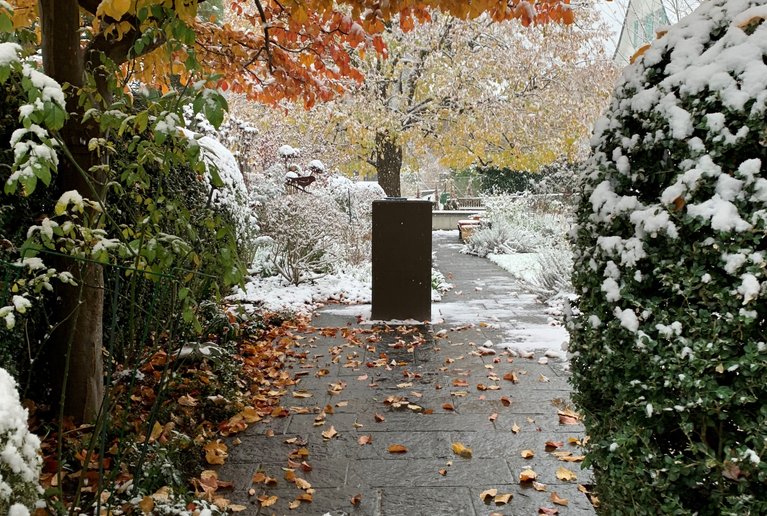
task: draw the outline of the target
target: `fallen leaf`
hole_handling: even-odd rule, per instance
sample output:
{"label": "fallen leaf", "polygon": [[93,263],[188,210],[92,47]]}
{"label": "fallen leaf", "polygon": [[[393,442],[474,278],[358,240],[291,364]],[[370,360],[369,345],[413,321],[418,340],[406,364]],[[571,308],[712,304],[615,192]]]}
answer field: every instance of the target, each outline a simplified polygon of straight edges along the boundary
{"label": "fallen leaf", "polygon": [[520,431],[520,427],[515,423],[514,423],[511,429],[512,432],[516,434],[517,433]]}
{"label": "fallen leaf", "polygon": [[447,470],[443,468],[438,471],[441,476],[446,476]]}
{"label": "fallen leaf", "polygon": [[546,491],[547,487],[545,484],[535,481],[532,484],[533,488],[537,491],[542,492],[542,491]]}
{"label": "fallen leaf", "polygon": [[295,484],[298,488],[307,491],[305,490],[311,489],[311,484],[303,478],[297,477],[295,479]]}
{"label": "fallen leaf", "polygon": [[273,495],[269,496],[264,495],[258,498],[258,499],[260,503],[261,507],[268,507],[273,505],[278,501],[278,497]]}
{"label": "fallen leaf", "polygon": [[227,508],[232,512],[242,512],[246,510],[247,508],[246,506],[239,504],[229,504]]}
{"label": "fallen leaf", "polygon": [[151,514],[154,508],[155,504],[154,499],[149,496],[144,496],[138,505],[140,510],[145,514]]}
{"label": "fallen leaf", "polygon": [[186,395],[179,397],[177,401],[179,405],[187,407],[196,407],[198,404],[197,400],[191,396],[187,395]]}
{"label": "fallen leaf", "polygon": [[561,466],[556,470],[556,476],[559,480],[568,481],[573,481],[577,479],[576,474],[570,470]]}
{"label": "fallen leaf", "polygon": [[512,404],[512,400],[509,398],[505,396],[504,396],[500,398],[500,400],[503,406],[507,407],[511,405]]}
{"label": "fallen leaf", "polygon": [[325,439],[331,439],[337,435],[338,435],[338,433],[335,429],[333,425],[327,430],[323,432],[322,433],[322,437]]}
{"label": "fallen leaf", "polygon": [[450,403],[446,403],[442,405],[442,407],[443,409],[449,411],[454,411],[454,405]]}
{"label": "fallen leaf", "polygon": [[494,422],[497,420],[498,415],[497,413],[493,413],[488,417],[489,421]]}
{"label": "fallen leaf", "polygon": [[456,387],[468,387],[468,382],[464,379],[455,379],[452,381],[452,385]]}
{"label": "fallen leaf", "polygon": [[379,423],[385,421],[385,417],[383,415],[376,413],[374,416],[375,421]]}
{"label": "fallen leaf", "polygon": [[484,491],[480,493],[480,498],[484,503],[488,503],[491,501],[496,497],[497,493],[497,489],[493,488]]}
{"label": "fallen leaf", "polygon": [[559,420],[560,424],[565,425],[575,425],[579,423],[580,415],[569,409],[558,411]]}
{"label": "fallen leaf", "polygon": [[560,441],[546,441],[545,445],[546,451],[549,451],[554,450],[560,448],[564,446],[564,442]]}
{"label": "fallen leaf", "polygon": [[570,437],[567,439],[567,443],[571,445],[579,446],[582,444],[580,440],[574,437]]}
{"label": "fallen leaf", "polygon": [[564,498],[561,498],[556,492],[552,492],[550,498],[550,499],[553,503],[557,505],[566,506],[569,504],[569,500]]}
{"label": "fallen leaf", "polygon": [[372,436],[370,435],[363,435],[358,438],[358,444],[361,445],[371,444],[372,442]]}
{"label": "fallen leaf", "polygon": [[293,510],[297,508],[301,505],[301,501],[299,500],[293,500],[288,504],[288,508],[291,510]]}
{"label": "fallen leaf", "polygon": [[529,449],[524,449],[526,450],[522,450],[521,453],[522,458],[526,459],[530,459],[534,457],[534,453],[533,451]]}
{"label": "fallen leaf", "polygon": [[400,444],[393,444],[388,447],[388,452],[394,454],[402,453],[406,453],[408,449],[404,446]]}
{"label": "fallen leaf", "polygon": [[226,444],[219,440],[209,442],[204,447],[206,461],[210,464],[214,464],[223,465],[228,455]]}
{"label": "fallen leaf", "polygon": [[519,478],[520,483],[532,482],[537,479],[537,473],[531,469],[525,469],[520,473]]}
{"label": "fallen leaf", "polygon": [[350,500],[352,505],[356,507],[357,505],[358,507],[361,502],[362,496],[361,494],[356,494]]}
{"label": "fallen leaf", "polygon": [[506,493],[504,494],[500,494],[494,497],[494,500],[493,500],[496,505],[503,505],[508,504],[511,500],[513,496],[511,493]]}
{"label": "fallen leaf", "polygon": [[451,446],[453,452],[461,457],[466,458],[472,458],[472,450],[459,442],[454,442]]}
{"label": "fallen leaf", "polygon": [[552,508],[540,507],[538,510],[538,514],[553,515],[558,515],[559,513],[558,509],[554,508]]}
{"label": "fallen leaf", "polygon": [[292,392],[292,396],[295,398],[309,398],[313,396],[311,392],[304,390],[297,390]]}
{"label": "fallen leaf", "polygon": [[503,379],[509,381],[510,381],[516,385],[519,381],[518,377],[515,372],[510,372],[505,374],[504,373]]}

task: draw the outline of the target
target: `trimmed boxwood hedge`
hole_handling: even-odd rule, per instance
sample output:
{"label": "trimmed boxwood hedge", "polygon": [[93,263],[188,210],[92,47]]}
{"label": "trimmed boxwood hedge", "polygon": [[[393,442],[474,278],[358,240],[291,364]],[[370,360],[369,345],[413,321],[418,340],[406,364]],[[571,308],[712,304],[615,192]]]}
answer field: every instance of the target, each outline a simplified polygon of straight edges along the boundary
{"label": "trimmed boxwood hedge", "polygon": [[573,238],[576,256],[573,283],[579,295],[579,316],[571,322],[574,399],[584,413],[589,438],[587,462],[593,468],[603,512],[611,514],[767,514],[767,281],[765,256],[767,223],[767,126],[765,122],[767,89],[767,6],[763,0],[710,0],[659,38],[623,73],[605,117],[598,122],[592,142],[593,154],[583,180]]}

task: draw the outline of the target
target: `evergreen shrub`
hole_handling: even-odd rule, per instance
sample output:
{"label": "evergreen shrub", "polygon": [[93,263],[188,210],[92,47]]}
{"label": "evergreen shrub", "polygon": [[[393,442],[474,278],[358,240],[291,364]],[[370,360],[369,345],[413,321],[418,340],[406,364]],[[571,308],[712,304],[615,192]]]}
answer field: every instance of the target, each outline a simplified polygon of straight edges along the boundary
{"label": "evergreen shrub", "polygon": [[584,177],[574,233],[575,263],[574,279],[580,315],[572,324],[574,399],[584,412],[589,441],[587,463],[593,468],[603,511],[610,514],[767,514],[767,318],[765,258],[767,219],[767,127],[765,123],[767,92],[767,8],[763,0],[710,0],[658,38],[621,77],[605,117],[598,122],[592,142],[593,155]]}

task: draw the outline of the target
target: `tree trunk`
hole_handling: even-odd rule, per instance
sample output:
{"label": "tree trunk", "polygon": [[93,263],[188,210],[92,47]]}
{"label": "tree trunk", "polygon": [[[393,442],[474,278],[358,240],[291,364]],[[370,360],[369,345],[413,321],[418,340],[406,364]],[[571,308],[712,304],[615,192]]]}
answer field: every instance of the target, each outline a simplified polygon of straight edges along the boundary
{"label": "tree trunk", "polygon": [[[63,396],[63,410],[65,415],[73,417],[76,422],[91,422],[97,416],[104,394],[102,342],[103,336],[104,283],[103,270],[100,265],[61,258],[56,264],[58,271],[68,270],[73,274],[78,286],[61,285],[57,287],[53,321],[63,321],[52,336],[51,363],[54,367],[52,401],[57,404]],[[66,159],[60,159],[56,180],[57,191],[77,190],[84,197],[92,199],[103,197],[97,177],[90,177],[97,190],[93,190],[78,168],[87,171],[95,164],[94,157],[87,149],[88,140],[95,135],[93,128],[82,124],[82,113],[77,104],[76,90],[84,84],[84,59],[80,44],[80,12],[77,0],[39,0],[42,40],[42,55],[45,72],[60,83],[70,83],[74,88],[68,92],[67,107],[70,117],[62,132],[62,136],[76,163]]]}
{"label": "tree trunk", "polygon": [[400,178],[403,160],[403,151],[401,145],[393,139],[388,132],[378,132],[375,140],[376,148],[374,165],[378,175],[378,182],[388,197],[399,197],[401,194],[401,185]]}

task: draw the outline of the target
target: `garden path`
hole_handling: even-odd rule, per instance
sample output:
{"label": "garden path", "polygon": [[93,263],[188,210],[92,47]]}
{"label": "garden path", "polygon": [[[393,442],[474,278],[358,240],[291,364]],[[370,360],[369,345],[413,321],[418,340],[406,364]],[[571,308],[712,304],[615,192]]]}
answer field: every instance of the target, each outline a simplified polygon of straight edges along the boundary
{"label": "garden path", "polygon": [[[582,485],[590,483],[590,474],[579,467],[580,448],[573,442],[583,440],[583,426],[575,419],[562,414],[570,392],[564,362],[537,352],[525,359],[498,346],[510,342],[522,349],[559,347],[566,333],[550,324],[543,307],[529,296],[516,294],[518,287],[508,273],[485,259],[460,254],[456,233],[435,233],[434,248],[439,268],[454,286],[434,308],[433,325],[374,330],[363,323],[366,307],[327,307],[314,316],[313,329],[299,341],[306,354],[305,360],[287,365],[302,380],[284,398],[283,405],[292,409],[289,417],[254,426],[240,436],[241,444],[231,447],[228,462],[219,469],[219,478],[234,481],[234,491],[225,496],[248,508],[240,514],[386,515],[441,515],[538,514],[541,507],[566,515],[594,514]],[[284,468],[291,467],[312,486],[311,503],[299,499],[308,493],[285,479]],[[507,504],[484,503],[479,496],[488,489],[513,496]],[[537,481],[546,486],[520,483],[520,474],[527,469],[537,472]],[[455,442],[471,449],[471,459],[458,456],[452,449]],[[276,479],[276,486],[252,481],[258,471]],[[555,452],[570,453],[572,462],[562,461]],[[568,501],[566,506],[552,502],[553,494]],[[491,345],[494,353],[479,348]],[[312,469],[304,472],[301,461]]]}

